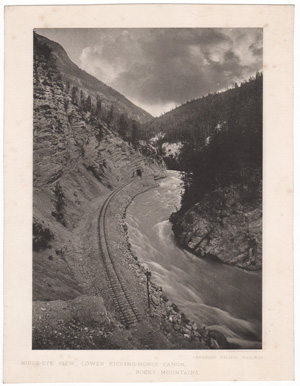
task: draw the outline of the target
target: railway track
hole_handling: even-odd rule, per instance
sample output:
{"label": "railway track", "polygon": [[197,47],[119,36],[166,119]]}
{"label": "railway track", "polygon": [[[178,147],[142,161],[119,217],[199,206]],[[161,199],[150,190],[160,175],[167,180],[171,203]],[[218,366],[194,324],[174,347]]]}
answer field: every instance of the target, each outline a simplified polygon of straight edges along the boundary
{"label": "railway track", "polygon": [[107,236],[105,220],[108,207],[112,199],[124,188],[132,182],[128,182],[112,192],[105,201],[100,211],[98,222],[99,248],[105,271],[105,275],[110,289],[115,306],[120,315],[121,322],[128,328],[141,320],[141,318],[134,304],[122,279],[120,274],[116,268],[114,258],[110,251]]}

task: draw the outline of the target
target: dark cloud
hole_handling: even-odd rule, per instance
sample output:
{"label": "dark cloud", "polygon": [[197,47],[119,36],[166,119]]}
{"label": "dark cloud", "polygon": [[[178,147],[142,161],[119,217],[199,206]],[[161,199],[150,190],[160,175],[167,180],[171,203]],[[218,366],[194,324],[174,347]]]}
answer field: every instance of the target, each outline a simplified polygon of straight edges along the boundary
{"label": "dark cloud", "polygon": [[[202,96],[210,92],[218,91],[247,78],[262,68],[262,29],[178,29],[107,29],[81,30],[80,39],[76,31],[73,35],[68,32],[69,39],[64,41],[66,50],[70,49],[72,55],[79,66],[119,91],[134,102],[155,115],[159,114],[190,99]],[[70,36],[78,36],[73,40],[71,48]],[[59,30],[62,37],[64,30]]]}

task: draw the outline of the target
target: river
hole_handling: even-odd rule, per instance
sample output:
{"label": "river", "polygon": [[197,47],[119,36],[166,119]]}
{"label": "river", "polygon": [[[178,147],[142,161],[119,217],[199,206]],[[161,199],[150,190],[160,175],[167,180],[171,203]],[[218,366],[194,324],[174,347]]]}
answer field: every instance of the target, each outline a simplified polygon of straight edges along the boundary
{"label": "river", "polygon": [[262,308],[262,277],[261,272],[251,272],[198,257],[180,248],[176,244],[169,219],[171,213],[180,207],[182,184],[180,173],[175,171],[168,171],[168,177],[160,181],[160,186],[136,197],[128,208],[126,220],[128,225],[129,239],[134,252],[138,258],[152,273],[152,280],[158,285],[162,287],[165,294],[190,320],[194,321],[200,326],[205,326],[222,332],[233,346],[237,348],[261,348]]}

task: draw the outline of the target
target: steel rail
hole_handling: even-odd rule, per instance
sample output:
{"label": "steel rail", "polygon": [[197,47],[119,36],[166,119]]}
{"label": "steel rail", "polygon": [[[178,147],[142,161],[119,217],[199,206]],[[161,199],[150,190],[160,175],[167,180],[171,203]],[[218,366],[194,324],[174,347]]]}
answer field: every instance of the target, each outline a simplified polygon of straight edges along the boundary
{"label": "steel rail", "polygon": [[132,325],[141,320],[138,312],[131,298],[130,297],[121,277],[116,267],[115,261],[113,256],[109,249],[109,245],[106,228],[106,216],[107,210],[111,201],[118,193],[133,181],[130,181],[113,191],[106,199],[100,211],[98,222],[99,248],[105,271],[105,274],[108,285],[112,293],[112,297],[117,310],[119,311],[121,321],[128,329],[130,325]]}

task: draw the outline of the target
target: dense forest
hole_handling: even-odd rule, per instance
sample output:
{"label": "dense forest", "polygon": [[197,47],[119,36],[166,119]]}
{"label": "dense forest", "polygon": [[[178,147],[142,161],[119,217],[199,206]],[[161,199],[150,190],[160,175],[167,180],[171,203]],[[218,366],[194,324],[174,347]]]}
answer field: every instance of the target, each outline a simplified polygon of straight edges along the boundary
{"label": "dense forest", "polygon": [[182,143],[182,147],[177,157],[165,157],[169,168],[179,169],[184,172],[185,191],[182,203],[182,210],[184,211],[203,198],[204,194],[233,183],[239,183],[249,200],[255,197],[260,192],[258,187],[261,181],[262,173],[262,88],[263,78],[262,73],[257,73],[256,76],[224,92],[212,94],[186,104],[144,125],[142,130],[146,130],[148,139],[162,132],[157,141],[158,148],[162,149],[164,143]]}
{"label": "dense forest", "polygon": [[251,77],[248,81],[243,81],[239,86],[236,82],[234,86],[223,92],[214,93],[189,101],[182,105],[157,118],[155,118],[143,124],[142,128],[144,137],[150,139],[160,133],[165,135],[158,139],[158,143],[167,142],[172,142],[187,141],[195,143],[200,146],[205,144],[205,140],[216,126],[224,122],[232,112],[233,106],[237,104],[243,105],[246,99],[250,99],[253,95],[254,89],[258,89],[262,83],[262,74],[258,72],[255,77]]}

